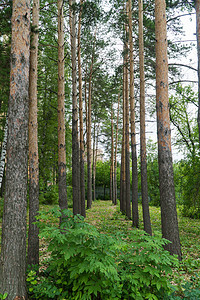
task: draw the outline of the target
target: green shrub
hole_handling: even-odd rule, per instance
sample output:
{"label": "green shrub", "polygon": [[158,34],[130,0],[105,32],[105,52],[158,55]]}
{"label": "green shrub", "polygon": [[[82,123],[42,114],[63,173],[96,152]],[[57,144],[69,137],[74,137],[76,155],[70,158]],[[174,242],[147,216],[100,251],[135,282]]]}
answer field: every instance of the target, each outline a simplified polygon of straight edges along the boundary
{"label": "green shrub", "polygon": [[[197,286],[193,281],[193,279],[190,280],[192,281],[185,282],[187,283],[181,285],[181,291],[178,293],[174,292],[173,294],[169,296],[164,298],[166,300],[179,300],[183,299],[192,300],[199,300],[200,298],[200,287],[199,283]],[[195,281],[196,283],[196,279],[195,277]],[[179,294],[181,295],[176,295]]]}
{"label": "green shrub", "polygon": [[158,232],[153,238],[141,230],[132,230],[129,236],[130,240],[119,254],[118,271],[123,284],[122,291],[122,299],[163,299],[164,295],[172,293],[172,286],[168,277],[172,272],[172,267],[179,264],[176,256],[170,256],[169,252],[168,252],[163,249],[163,245],[170,242],[162,238]]}
{"label": "green shrub", "polygon": [[[29,290],[33,298],[40,299],[91,299],[100,295],[105,299],[119,299],[120,291],[119,278],[115,263],[115,244],[113,239],[98,232],[95,227],[84,222],[83,217],[79,216],[73,216],[69,210],[65,211],[66,218],[63,222],[60,228],[50,223],[39,222],[40,232],[40,236],[46,238],[49,242],[48,250],[51,254],[50,260],[45,261],[46,269],[40,273],[39,280],[36,279],[36,272],[28,274]],[[38,217],[44,221],[48,221],[48,213],[41,213]],[[59,217],[61,212],[54,211],[53,214]]]}
{"label": "green shrub", "polygon": [[189,207],[186,205],[185,204],[182,208],[182,214],[184,217],[188,217],[194,219],[200,219],[200,209],[199,207],[195,207],[193,206]]}
{"label": "green shrub", "polygon": [[65,215],[64,220],[60,227],[51,221],[57,219],[62,215],[59,211],[54,209],[48,212],[40,212],[39,217],[40,237],[45,238],[48,243],[48,250],[51,257],[42,263],[38,277],[35,270],[30,271],[27,278],[28,288],[31,298],[44,300],[49,299],[79,299],[83,300],[98,299],[106,300],[113,299],[162,299],[164,295],[172,293],[170,282],[167,274],[171,274],[173,266],[178,264],[178,260],[163,249],[163,245],[168,242],[158,235],[151,237],[141,231],[134,229],[130,230],[129,237],[118,233],[114,236],[99,233],[95,227],[84,222],[84,219],[80,215],[75,216],[68,210],[62,211]]}

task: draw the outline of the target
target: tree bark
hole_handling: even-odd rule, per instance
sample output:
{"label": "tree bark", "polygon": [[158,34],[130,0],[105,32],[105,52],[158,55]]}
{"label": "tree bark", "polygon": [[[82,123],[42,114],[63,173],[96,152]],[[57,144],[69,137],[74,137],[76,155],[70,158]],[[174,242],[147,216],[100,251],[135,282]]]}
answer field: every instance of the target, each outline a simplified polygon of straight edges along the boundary
{"label": "tree bark", "polygon": [[10,93],[8,113],[8,133],[7,156],[6,183],[2,229],[2,241],[0,265],[0,293],[8,293],[7,300],[20,299],[27,299],[26,284],[26,224],[27,202],[27,184],[28,162],[28,117],[29,103],[28,99],[29,79],[30,32],[30,4],[29,0],[13,0],[12,19],[11,63],[10,84]]}
{"label": "tree bark", "polygon": [[133,50],[133,42],[132,21],[132,4],[130,0],[129,1],[129,33],[130,65],[130,109],[131,131],[131,139],[132,161],[132,214],[133,226],[138,228],[139,226],[138,202],[138,180],[137,161],[136,140],[135,116],[135,107],[134,86],[134,71]]}
{"label": "tree bark", "polygon": [[[130,192],[130,156],[129,137],[129,133],[130,135],[129,128],[129,70],[128,47],[129,31],[128,24],[125,24],[126,39],[125,44],[125,152],[126,178],[126,215],[130,220],[131,218],[131,211]],[[126,15],[128,16],[129,7],[129,3],[127,0],[126,7]]]}
{"label": "tree bark", "polygon": [[93,156],[92,161],[93,162],[92,167],[92,184],[93,196],[92,198],[94,202],[95,200],[95,153],[96,137],[96,115],[95,117],[93,131],[93,147],[92,151],[93,149],[92,153],[93,151],[92,156]]}
{"label": "tree bark", "polygon": [[84,146],[83,127],[83,108],[82,89],[82,78],[81,59],[81,26],[82,8],[83,0],[81,0],[80,3],[79,21],[78,26],[78,64],[79,84],[79,112],[80,132],[80,194],[81,200],[80,198],[81,204],[81,215],[85,217],[86,216],[85,207],[85,181],[84,162]]}
{"label": "tree bark", "polygon": [[87,122],[87,207],[88,209],[91,208],[92,204],[92,164],[91,160],[92,156],[91,149],[91,115],[92,107],[91,109],[92,101],[92,82],[93,64],[93,60],[94,58],[92,53],[92,58],[90,67],[89,80],[88,102],[88,109],[87,113],[88,117]]}
{"label": "tree bark", "polygon": [[115,200],[114,199],[114,132],[113,115],[113,105],[111,105],[111,160],[110,177],[110,191],[111,197],[110,197],[113,204],[114,204]]}
{"label": "tree bark", "polygon": [[149,209],[148,197],[147,174],[146,148],[145,122],[145,84],[144,61],[144,51],[143,28],[143,0],[139,0],[139,47],[140,81],[140,146],[141,168],[141,182],[142,202],[143,214],[144,230],[150,235],[152,235],[150,216]]}
{"label": "tree bark", "polygon": [[166,5],[164,0],[155,0],[155,22],[156,44],[156,99],[157,121],[158,147],[159,178],[160,197],[161,207],[161,215],[162,231],[163,237],[171,241],[172,242],[164,247],[172,254],[177,254],[179,259],[181,260],[181,248],[180,244],[178,224],[176,207],[174,183],[172,158],[171,147],[171,136],[169,112],[168,83],[168,69],[167,46],[166,14]]}
{"label": "tree bark", "polygon": [[80,193],[80,159],[79,161],[80,155],[79,151],[78,128],[78,117],[77,96],[77,92],[76,88],[77,82],[76,78],[77,74],[76,69],[76,17],[74,7],[75,1],[69,0],[70,10],[70,27],[71,45],[71,49],[72,71],[72,178],[73,200],[73,213],[76,214],[80,214],[81,212]]}
{"label": "tree bark", "polygon": [[196,0],[195,6],[196,12],[196,31],[197,45],[198,63],[198,114],[197,119],[198,123],[199,135],[199,148],[200,146],[200,0]]}
{"label": "tree bark", "polygon": [[[67,199],[67,195],[66,172],[66,155],[65,132],[65,86],[64,63],[64,27],[63,4],[63,0],[57,0],[58,12],[58,95],[57,99],[58,103],[58,112],[57,110],[58,116],[58,180],[59,202],[59,206],[61,210],[68,208]],[[62,217],[61,220],[62,222]]]}
{"label": "tree bark", "polygon": [[97,161],[98,149],[99,131],[99,123],[97,127],[96,143],[95,153],[94,157],[93,168],[93,198],[95,201],[96,197],[96,165]]}
{"label": "tree bark", "polygon": [[127,213],[126,212],[126,175],[125,170],[126,172],[125,163],[125,59],[124,57],[123,75],[123,127],[122,140],[121,165],[121,170],[120,189],[120,209],[123,214]]}
{"label": "tree bark", "polygon": [[39,210],[39,167],[38,144],[38,132],[37,109],[37,76],[38,54],[38,37],[39,15],[39,0],[33,0],[32,17],[32,26],[33,30],[32,35],[30,53],[30,62],[29,85],[29,221],[28,244],[28,265],[39,265],[39,230],[37,226],[32,223],[36,221],[35,218]]}
{"label": "tree bark", "polygon": [[118,131],[119,117],[119,113],[120,97],[120,92],[119,92],[118,96],[118,100],[117,117],[116,132],[115,145],[114,162],[114,197],[113,202],[115,206],[117,203],[117,156],[118,140]]}

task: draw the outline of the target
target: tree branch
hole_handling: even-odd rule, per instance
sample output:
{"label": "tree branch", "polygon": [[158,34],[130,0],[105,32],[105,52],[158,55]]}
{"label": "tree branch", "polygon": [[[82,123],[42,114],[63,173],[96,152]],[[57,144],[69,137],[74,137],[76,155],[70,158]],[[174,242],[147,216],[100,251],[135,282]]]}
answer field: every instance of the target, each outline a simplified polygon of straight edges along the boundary
{"label": "tree branch", "polygon": [[197,69],[192,67],[188,65],[175,63],[171,63],[167,65],[170,66],[179,66],[186,67],[197,72],[198,70]]}

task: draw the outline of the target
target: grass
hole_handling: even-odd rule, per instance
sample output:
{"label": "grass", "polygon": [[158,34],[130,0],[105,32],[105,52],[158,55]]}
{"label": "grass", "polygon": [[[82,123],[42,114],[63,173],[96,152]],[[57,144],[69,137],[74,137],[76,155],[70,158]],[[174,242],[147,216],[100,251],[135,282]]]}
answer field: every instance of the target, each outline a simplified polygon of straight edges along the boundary
{"label": "grass", "polygon": [[[107,233],[113,233],[118,230],[127,231],[131,229],[132,225],[132,221],[126,219],[119,211],[119,206],[113,206],[110,201],[94,201],[91,209],[87,211],[87,216],[86,221],[98,227],[100,231]],[[181,243],[182,249],[183,259],[187,259],[189,258],[194,259],[200,262],[200,246],[199,242],[200,230],[200,220],[192,219],[182,216],[180,211],[178,208],[178,217],[180,236]],[[150,209],[150,213],[152,228],[153,232],[157,231],[161,232],[161,219],[160,208],[151,206]],[[139,205],[139,209],[140,229],[143,229],[142,212],[142,207],[143,206]]]}

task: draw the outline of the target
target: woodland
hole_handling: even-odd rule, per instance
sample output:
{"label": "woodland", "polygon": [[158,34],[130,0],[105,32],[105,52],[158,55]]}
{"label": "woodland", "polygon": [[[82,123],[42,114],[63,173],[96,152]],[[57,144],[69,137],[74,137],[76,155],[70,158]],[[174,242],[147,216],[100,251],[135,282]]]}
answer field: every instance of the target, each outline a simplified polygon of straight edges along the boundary
{"label": "woodland", "polygon": [[[200,299],[200,122],[200,0],[122,0],[56,0],[0,0],[0,139],[1,151],[0,176],[0,299],[14,300],[35,299],[79,300],[140,299]],[[186,40],[183,29],[190,26],[189,19],[196,17],[196,33]]]}

